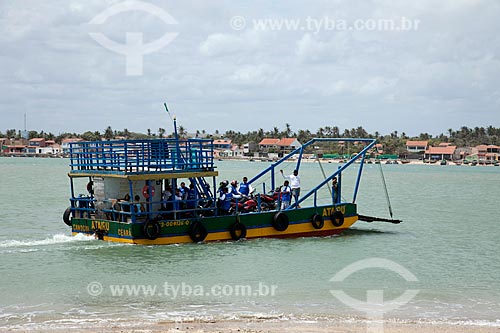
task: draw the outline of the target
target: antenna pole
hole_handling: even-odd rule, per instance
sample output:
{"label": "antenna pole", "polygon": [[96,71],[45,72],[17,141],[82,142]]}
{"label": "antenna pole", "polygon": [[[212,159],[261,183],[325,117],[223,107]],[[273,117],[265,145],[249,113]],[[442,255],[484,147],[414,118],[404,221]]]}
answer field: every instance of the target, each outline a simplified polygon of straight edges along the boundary
{"label": "antenna pole", "polygon": [[384,175],[382,168],[382,163],[380,163],[379,166],[380,166],[380,170],[382,181],[384,188],[386,199],[388,206],[389,211],[391,218],[393,217],[393,213],[390,200]]}
{"label": "antenna pole", "polygon": [[177,163],[180,163],[181,159],[181,155],[179,141],[178,133],[177,130],[176,119],[175,115],[174,117],[171,116],[166,103],[164,103],[164,106],[166,111],[173,122],[174,128],[174,134],[176,145],[176,150],[177,150],[176,154],[177,158]]}

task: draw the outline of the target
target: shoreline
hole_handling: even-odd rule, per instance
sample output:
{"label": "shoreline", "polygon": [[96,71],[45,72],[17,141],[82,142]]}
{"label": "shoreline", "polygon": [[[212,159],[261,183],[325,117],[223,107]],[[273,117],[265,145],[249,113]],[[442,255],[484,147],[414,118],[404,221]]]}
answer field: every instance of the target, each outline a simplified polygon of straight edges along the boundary
{"label": "shoreline", "polygon": [[[368,332],[403,333],[473,333],[500,332],[500,323],[471,323],[462,321],[456,323],[450,322],[400,321],[392,319],[385,320],[380,327],[378,322],[356,319],[267,319],[251,318],[253,319],[215,320],[205,319],[182,321],[162,321],[141,323],[118,320],[92,324],[87,322],[83,327],[70,319],[71,325],[53,325],[29,328],[23,326],[16,328],[7,328],[7,331],[15,332],[20,331],[39,331],[56,333],[69,331],[82,333],[93,332],[127,332],[140,333],[148,332],[152,333],[169,332],[214,333],[280,333],[285,332],[292,333],[330,333],[334,332],[351,333]],[[375,328],[383,328],[377,332]]]}
{"label": "shoreline", "polygon": [[[66,156],[49,154],[0,154],[0,157],[11,158],[38,158],[47,159],[70,158]],[[403,164],[400,159],[384,159],[381,164],[415,165],[430,165],[441,166],[438,160],[432,163],[419,160],[407,160]],[[217,161],[234,161],[259,162],[266,162],[273,163],[277,161],[277,159],[258,158],[246,157],[218,157]],[[500,166],[493,163],[485,164],[487,163],[477,163],[476,165],[466,164],[460,161],[447,161],[446,166],[470,166],[489,167]],[[343,160],[333,159],[319,158],[320,163],[335,164],[341,164]],[[301,162],[309,163],[313,163],[317,162],[317,159],[303,158]],[[396,161],[396,163],[384,163],[389,160],[390,161]],[[290,159],[290,162],[296,162],[296,159]],[[365,163],[366,164],[378,164],[376,163]],[[360,164],[358,161],[354,164]]]}
{"label": "shoreline", "polygon": [[[440,165],[439,160],[432,163],[426,162],[421,161],[423,160],[408,160],[403,164],[400,159],[396,159],[397,163],[384,163],[388,160],[382,160],[382,164],[387,164],[394,165],[392,164],[403,165],[420,165],[443,166],[462,166],[467,167],[471,166],[488,167],[494,167],[494,164],[479,164],[473,165],[469,164],[465,164],[461,162],[447,161],[447,165]],[[256,158],[242,158],[226,157],[220,158],[219,156],[218,161],[234,161],[257,162],[255,163],[266,162],[273,163],[278,160],[274,160],[270,161],[268,159]],[[326,164],[341,164],[343,161],[336,159],[330,159],[320,158],[319,161]],[[318,159],[303,158],[300,162],[311,163],[316,163]],[[291,159],[287,162],[296,162],[298,159]],[[368,165],[370,164],[374,165],[380,163],[365,163],[364,164]],[[357,162],[353,164],[361,164]]]}

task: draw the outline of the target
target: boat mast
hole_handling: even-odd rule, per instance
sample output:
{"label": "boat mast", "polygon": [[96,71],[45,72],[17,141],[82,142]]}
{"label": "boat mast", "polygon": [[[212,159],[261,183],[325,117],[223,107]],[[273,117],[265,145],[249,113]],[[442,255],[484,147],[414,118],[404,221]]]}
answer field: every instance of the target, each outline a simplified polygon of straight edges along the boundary
{"label": "boat mast", "polygon": [[179,163],[181,159],[180,158],[180,151],[179,140],[176,123],[176,116],[172,117],[169,111],[166,103],[164,103],[164,108],[165,106],[166,111],[170,117],[173,122],[174,128],[174,136],[176,144],[176,149],[177,163]]}

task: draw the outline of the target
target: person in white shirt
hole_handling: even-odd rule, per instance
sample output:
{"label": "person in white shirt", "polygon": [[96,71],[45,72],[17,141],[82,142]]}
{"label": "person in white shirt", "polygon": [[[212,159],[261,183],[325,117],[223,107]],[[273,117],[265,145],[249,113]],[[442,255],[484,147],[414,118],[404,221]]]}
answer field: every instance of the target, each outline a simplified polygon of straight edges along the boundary
{"label": "person in white shirt", "polygon": [[[286,176],[284,175],[283,170],[279,170],[282,175],[284,179],[288,179],[290,182],[290,186],[292,191],[292,195],[295,199],[295,203],[297,203],[300,195],[300,176],[298,176],[298,170],[294,170],[292,175]],[[298,204],[297,207],[299,207]]]}

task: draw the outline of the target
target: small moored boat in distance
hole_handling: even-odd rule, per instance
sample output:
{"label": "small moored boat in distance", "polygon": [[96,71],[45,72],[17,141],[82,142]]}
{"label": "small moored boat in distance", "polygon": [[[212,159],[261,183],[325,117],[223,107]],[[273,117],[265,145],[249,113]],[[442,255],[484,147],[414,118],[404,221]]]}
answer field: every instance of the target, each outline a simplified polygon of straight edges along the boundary
{"label": "small moored boat in distance", "polygon": [[[357,176],[353,183],[343,181],[343,173],[357,160],[364,161],[365,157],[377,140],[371,139],[340,139],[364,144],[361,150],[332,173],[320,179],[314,187],[302,193],[298,200],[281,210],[282,196],[279,191],[267,192],[277,188],[282,181],[274,176],[283,163],[293,159],[295,169],[299,171],[304,150],[313,149],[313,144],[340,140],[320,138],[313,139],[267,167],[247,182],[262,185],[262,192],[246,196],[245,201],[233,200],[230,210],[224,210],[218,205],[219,195],[215,190],[218,183],[218,172],[214,163],[214,144],[212,139],[179,139],[176,134],[175,138],[154,139],[80,142],[70,143],[69,155],[70,165],[69,175],[71,194],[70,205],[63,215],[63,220],[71,229],[73,234],[87,234],[106,241],[140,244],[166,244],[211,241],[238,240],[242,238],[325,236],[337,234],[350,227],[359,219],[399,223],[399,220],[388,220],[359,215],[355,203],[364,163],[358,167]],[[353,186],[353,197],[349,202],[342,197],[342,189],[346,186]],[[319,191],[325,187],[330,189],[333,177],[337,179],[336,191]],[[86,184],[87,195],[77,194],[77,185]],[[182,183],[187,184],[187,195],[179,194]],[[325,192],[330,194],[325,198],[320,198]]]}

